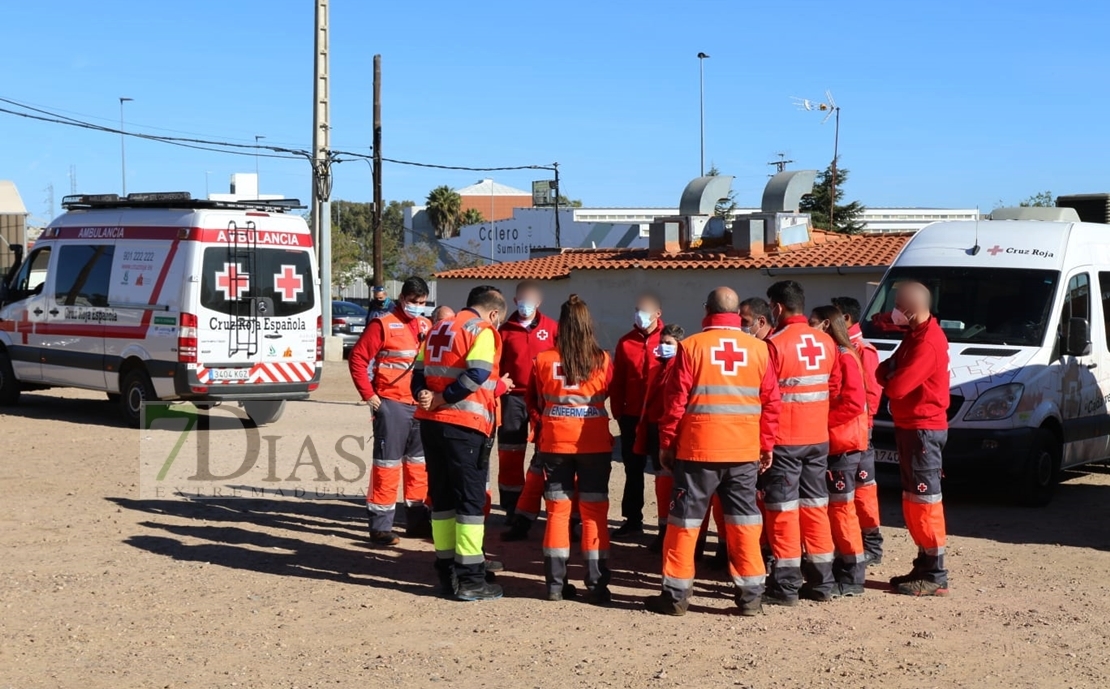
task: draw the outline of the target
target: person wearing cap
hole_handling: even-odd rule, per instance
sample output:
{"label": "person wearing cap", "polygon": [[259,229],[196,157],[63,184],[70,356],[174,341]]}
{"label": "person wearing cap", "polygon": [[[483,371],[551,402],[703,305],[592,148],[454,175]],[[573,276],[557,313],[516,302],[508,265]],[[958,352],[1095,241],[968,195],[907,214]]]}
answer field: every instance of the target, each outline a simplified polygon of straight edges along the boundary
{"label": "person wearing cap", "polygon": [[373,298],[368,307],[367,322],[385,315],[391,312],[394,308],[394,301],[390,299],[386,290],[383,286],[375,286],[371,289]]}

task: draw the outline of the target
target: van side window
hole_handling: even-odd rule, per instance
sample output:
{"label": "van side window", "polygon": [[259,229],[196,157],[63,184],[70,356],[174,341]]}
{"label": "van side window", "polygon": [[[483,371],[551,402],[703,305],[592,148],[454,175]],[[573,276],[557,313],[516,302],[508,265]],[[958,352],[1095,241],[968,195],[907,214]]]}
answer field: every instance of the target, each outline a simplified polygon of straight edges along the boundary
{"label": "van side window", "polygon": [[1070,318],[1082,318],[1090,322],[1090,290],[1089,277],[1085,272],[1072,277],[1069,281],[1064,297],[1062,314],[1060,324],[1060,333],[1066,332]]}
{"label": "van side window", "polygon": [[35,293],[45,282],[50,259],[51,247],[43,247],[34,251],[22,265],[11,286],[13,290],[25,296]]}
{"label": "van side window", "polygon": [[[60,248],[57,275],[55,282],[55,299],[57,304],[71,306],[107,307],[112,260],[114,247],[107,245],[68,245]],[[120,279],[127,280],[126,273]]]}
{"label": "van side window", "polygon": [[1106,346],[1110,349],[1110,272],[1099,272],[1099,284],[1102,300],[1102,309],[1105,332],[1106,332]]}

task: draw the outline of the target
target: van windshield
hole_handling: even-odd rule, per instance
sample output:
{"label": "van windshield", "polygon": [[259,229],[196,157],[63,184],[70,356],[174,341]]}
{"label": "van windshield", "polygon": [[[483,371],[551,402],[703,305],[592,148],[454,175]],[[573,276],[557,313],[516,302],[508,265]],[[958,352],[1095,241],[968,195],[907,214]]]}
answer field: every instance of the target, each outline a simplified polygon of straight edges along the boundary
{"label": "van windshield", "polygon": [[288,317],[310,310],[314,305],[314,278],[311,268],[310,255],[307,251],[275,248],[237,248],[209,247],[204,250],[201,281],[201,304],[206,308],[229,315],[238,315],[251,312],[243,306],[251,299],[266,299],[272,303],[272,317]]}
{"label": "van windshield", "polygon": [[890,318],[895,301],[895,288],[899,282],[917,281],[927,286],[932,294],[932,311],[950,342],[1019,346],[1038,346],[1043,343],[1059,276],[1057,271],[1044,270],[935,267],[914,267],[894,267],[888,272],[861,322],[863,333],[869,339],[901,340],[904,330],[894,325]]}

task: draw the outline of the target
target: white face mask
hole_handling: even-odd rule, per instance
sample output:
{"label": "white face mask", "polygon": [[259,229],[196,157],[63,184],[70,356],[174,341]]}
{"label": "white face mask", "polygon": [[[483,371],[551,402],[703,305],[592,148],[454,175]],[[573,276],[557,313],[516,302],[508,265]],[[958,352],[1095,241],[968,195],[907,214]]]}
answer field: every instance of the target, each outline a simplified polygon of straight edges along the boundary
{"label": "white face mask", "polygon": [[648,329],[652,323],[652,316],[649,312],[637,310],[634,321],[637,326],[642,329]]}
{"label": "white face mask", "polygon": [[403,306],[405,313],[411,317],[415,317],[422,316],[424,312],[424,307],[420,305],[407,303]]}
{"label": "white face mask", "polygon": [[524,319],[531,319],[536,312],[537,308],[535,304],[524,301],[518,303],[517,308],[518,314]]}
{"label": "white face mask", "polygon": [[657,352],[657,356],[662,359],[671,359],[677,354],[677,344],[661,343],[658,348]]}
{"label": "white face mask", "polygon": [[901,327],[909,325],[909,319],[904,312],[897,308],[894,308],[891,313],[891,319],[894,325]]}

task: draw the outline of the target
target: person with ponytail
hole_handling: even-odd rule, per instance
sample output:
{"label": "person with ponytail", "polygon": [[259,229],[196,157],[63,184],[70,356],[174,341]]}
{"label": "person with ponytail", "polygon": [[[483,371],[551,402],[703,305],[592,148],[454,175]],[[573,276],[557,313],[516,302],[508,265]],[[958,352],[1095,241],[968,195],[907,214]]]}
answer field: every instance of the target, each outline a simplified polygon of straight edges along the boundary
{"label": "person with ponytail", "polygon": [[852,342],[842,315],[837,307],[829,305],[815,308],[810,317],[810,325],[828,334],[836,344],[838,352],[837,361],[841,374],[838,389],[830,389],[829,414],[829,455],[826,479],[829,496],[828,512],[835,550],[833,569],[835,583],[832,597],[850,597],[863,595],[866,570],[866,557],[855,504],[855,490],[857,473],[862,454],[868,447],[868,432],[870,417],[867,404],[868,394],[862,361]]}
{"label": "person with ponytail", "polygon": [[572,294],[561,307],[555,348],[539,354],[536,358],[526,397],[531,421],[536,430],[536,451],[540,454],[544,471],[547,520],[543,543],[547,600],[556,601],[572,598],[577,594],[576,588],[567,581],[567,568],[570,554],[572,501],[577,491],[582,524],[581,548],[586,568],[587,603],[602,605],[610,603],[609,537],[607,526],[609,506],[608,491],[613,443],[606,404],[613,374],[610,356],[597,342],[592,318],[585,302]]}

